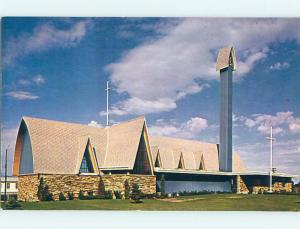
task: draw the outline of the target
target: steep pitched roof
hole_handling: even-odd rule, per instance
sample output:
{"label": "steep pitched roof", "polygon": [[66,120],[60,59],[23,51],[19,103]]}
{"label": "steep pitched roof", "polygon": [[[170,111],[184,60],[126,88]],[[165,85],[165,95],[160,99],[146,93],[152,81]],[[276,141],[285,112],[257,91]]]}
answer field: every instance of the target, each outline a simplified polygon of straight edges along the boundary
{"label": "steep pitched roof", "polygon": [[[162,162],[162,168],[169,169],[177,169],[181,153],[182,153],[185,166],[185,169],[190,170],[198,170],[202,155],[204,160],[205,166],[206,171],[218,171],[219,169],[218,149],[217,144],[208,143],[199,141],[192,140],[188,140],[166,137],[150,136],[151,141],[152,145],[158,148],[159,150]],[[234,152],[233,155],[233,171],[242,171],[246,169],[243,163],[238,154]]]}
{"label": "steep pitched roof", "polygon": [[[145,120],[144,117],[141,117],[109,127],[108,129],[78,124],[62,122],[26,117],[23,119],[28,129],[31,140],[34,164],[34,173],[52,173],[77,174],[86,143],[90,139],[91,144],[95,150],[99,167],[101,168],[122,167],[133,168],[137,149]],[[107,139],[107,134],[109,135],[108,148],[108,153],[106,153]]]}

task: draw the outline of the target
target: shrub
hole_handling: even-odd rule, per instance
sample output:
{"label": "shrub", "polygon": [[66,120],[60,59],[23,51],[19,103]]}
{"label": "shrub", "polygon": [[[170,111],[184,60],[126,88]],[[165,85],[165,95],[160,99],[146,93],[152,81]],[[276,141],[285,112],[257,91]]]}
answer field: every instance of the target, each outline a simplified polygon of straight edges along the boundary
{"label": "shrub", "polygon": [[78,198],[81,200],[84,200],[85,198],[84,194],[82,190],[80,190]]}
{"label": "shrub", "polygon": [[86,196],[86,199],[94,199],[94,196],[92,191],[88,191],[88,196]]}
{"label": "shrub", "polygon": [[111,190],[107,190],[109,191],[105,191],[104,194],[104,198],[107,199],[112,199],[113,198],[113,194]]}
{"label": "shrub", "polygon": [[125,199],[129,199],[130,197],[130,186],[127,178],[124,183],[125,193]]}
{"label": "shrub", "polygon": [[73,192],[68,192],[68,199],[70,200],[74,200],[74,196]]}
{"label": "shrub", "polygon": [[119,191],[114,191],[114,196],[115,194],[116,199],[122,199],[122,193]]}
{"label": "shrub", "polygon": [[66,198],[62,192],[59,194],[59,200],[61,201],[65,201],[66,199]]}
{"label": "shrub", "polygon": [[10,210],[18,210],[22,209],[22,207],[20,203],[18,201],[14,200],[10,200],[5,206],[5,209]]}
{"label": "shrub", "polygon": [[140,190],[139,185],[136,183],[135,183],[132,188],[131,198],[134,202],[135,203],[140,203],[144,202],[142,200],[142,194]]}

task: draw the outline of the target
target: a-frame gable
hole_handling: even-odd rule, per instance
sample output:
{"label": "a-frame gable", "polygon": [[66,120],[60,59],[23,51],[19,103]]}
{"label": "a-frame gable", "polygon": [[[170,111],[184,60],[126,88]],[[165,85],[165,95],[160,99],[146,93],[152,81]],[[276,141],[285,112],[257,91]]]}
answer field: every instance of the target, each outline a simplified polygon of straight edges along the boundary
{"label": "a-frame gable", "polygon": [[181,153],[178,165],[178,169],[184,169],[185,168],[184,163],[182,151]]}
{"label": "a-frame gable", "polygon": [[202,154],[199,166],[199,170],[206,170],[205,165],[204,158],[203,154]]}
{"label": "a-frame gable", "polygon": [[158,150],[156,158],[154,167],[161,168],[162,166],[162,164],[159,150]]}
{"label": "a-frame gable", "polygon": [[90,139],[88,139],[83,155],[80,166],[79,171],[79,173],[98,173],[98,167],[96,158],[94,150],[94,148],[92,147]]}
{"label": "a-frame gable", "polygon": [[148,137],[146,124],[144,121],[144,124],[138,148],[134,165],[133,169],[133,173],[138,174],[144,174],[153,175],[153,163],[152,159],[150,146]]}

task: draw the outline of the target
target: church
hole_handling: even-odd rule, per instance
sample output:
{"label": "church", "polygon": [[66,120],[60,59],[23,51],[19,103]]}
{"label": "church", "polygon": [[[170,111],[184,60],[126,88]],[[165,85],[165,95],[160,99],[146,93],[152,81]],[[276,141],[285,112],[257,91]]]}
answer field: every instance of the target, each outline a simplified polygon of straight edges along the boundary
{"label": "church", "polygon": [[[234,49],[230,47],[221,49],[217,62],[217,69],[220,73],[221,81],[220,144],[215,144],[193,140],[189,140],[158,136],[149,136],[146,120],[144,116],[114,125],[102,128],[73,123],[62,122],[28,117],[23,117],[20,123],[14,155],[13,174],[19,178],[18,184],[19,190],[18,199],[22,201],[39,201],[38,190],[41,180],[47,185],[54,200],[58,200],[61,193],[67,196],[71,191],[76,199],[81,191],[85,194],[100,195],[107,191],[124,193],[127,183],[131,189],[134,184],[138,185],[141,192],[146,195],[153,195],[161,190],[161,180],[165,179],[165,193],[173,193],[198,191],[246,193],[257,193],[269,190],[270,173],[266,172],[256,172],[247,170],[243,161],[237,152],[232,151],[232,122],[231,97],[232,71],[236,69]],[[272,190],[288,192],[292,191],[292,175],[277,172],[272,174]]]}

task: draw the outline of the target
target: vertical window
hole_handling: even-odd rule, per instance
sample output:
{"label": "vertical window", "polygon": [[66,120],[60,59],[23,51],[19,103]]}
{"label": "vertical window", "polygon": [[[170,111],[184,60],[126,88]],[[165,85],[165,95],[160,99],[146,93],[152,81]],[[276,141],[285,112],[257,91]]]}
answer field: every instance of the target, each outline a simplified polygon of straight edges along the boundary
{"label": "vertical window", "polygon": [[10,189],[10,183],[8,181],[7,185],[7,189]]}
{"label": "vertical window", "polygon": [[87,143],[87,147],[86,147],[84,155],[82,161],[80,168],[80,173],[94,173],[94,171],[90,155],[89,150],[89,146]]}
{"label": "vertical window", "polygon": [[15,183],[15,188],[18,189],[18,183]]}

